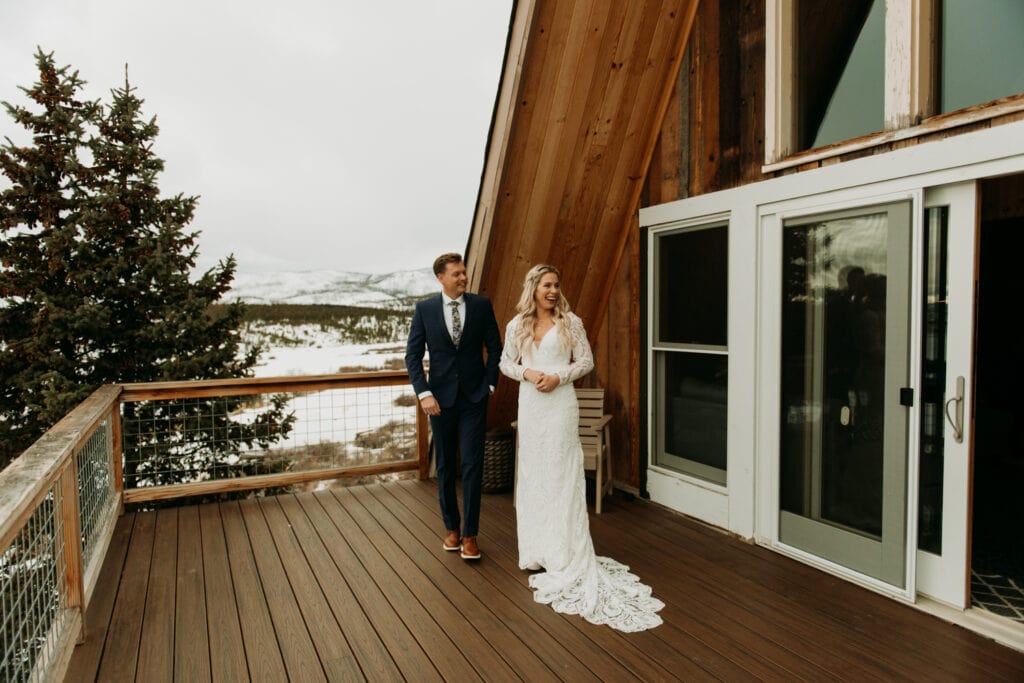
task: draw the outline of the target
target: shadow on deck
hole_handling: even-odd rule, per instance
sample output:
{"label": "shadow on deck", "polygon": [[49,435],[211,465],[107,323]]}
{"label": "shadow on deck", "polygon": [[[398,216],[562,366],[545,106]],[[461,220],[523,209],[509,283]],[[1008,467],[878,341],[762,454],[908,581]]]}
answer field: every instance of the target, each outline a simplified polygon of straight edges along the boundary
{"label": "shadow on deck", "polygon": [[629,565],[666,605],[663,626],[643,633],[623,634],[533,602],[525,573],[517,568],[514,511],[511,494],[485,495],[481,523],[482,560],[470,563],[442,550],[435,481],[407,481],[128,514],[120,518],[86,618],[86,640],[75,649],[66,681],[341,680],[689,680],[930,680],[1024,680],[1024,654],[930,615],[689,520],[646,501],[612,495],[602,515],[590,515],[596,550]]}

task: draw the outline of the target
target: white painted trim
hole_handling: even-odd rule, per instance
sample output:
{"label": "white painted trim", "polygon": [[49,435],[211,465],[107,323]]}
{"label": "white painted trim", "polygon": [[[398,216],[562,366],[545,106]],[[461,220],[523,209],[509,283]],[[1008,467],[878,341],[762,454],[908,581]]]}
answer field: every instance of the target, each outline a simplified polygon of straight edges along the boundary
{"label": "white painted trim", "polygon": [[787,157],[793,151],[796,129],[795,104],[795,57],[794,53],[795,9],[795,0],[766,0],[765,15],[765,164],[770,164]]}
{"label": "white painted trim", "polygon": [[885,5],[884,36],[884,49],[885,55],[883,124],[884,130],[890,131],[904,128],[912,124],[910,117],[910,103],[913,97],[911,90],[911,79],[903,76],[910,73],[914,50],[911,32],[907,30],[910,20],[912,0],[886,0]]}
{"label": "white painted trim", "polygon": [[725,529],[729,529],[729,496],[723,488],[707,482],[652,466],[648,471],[647,488],[653,501],[676,511]]}
{"label": "white painted trim", "polygon": [[984,610],[975,608],[964,610],[954,608],[927,598],[920,598],[915,605],[918,609],[948,621],[990,638],[1003,645],[1019,651],[1024,652],[1024,630],[1018,624],[1007,618],[999,616]]}

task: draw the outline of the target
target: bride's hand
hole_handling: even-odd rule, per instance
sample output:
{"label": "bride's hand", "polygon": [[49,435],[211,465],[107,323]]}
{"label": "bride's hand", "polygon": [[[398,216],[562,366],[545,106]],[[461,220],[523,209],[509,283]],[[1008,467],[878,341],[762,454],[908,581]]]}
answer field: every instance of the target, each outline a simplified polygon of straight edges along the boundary
{"label": "bride's hand", "polygon": [[560,377],[556,374],[547,374],[541,373],[540,378],[534,383],[538,391],[546,393],[551,391],[559,386],[560,382]]}

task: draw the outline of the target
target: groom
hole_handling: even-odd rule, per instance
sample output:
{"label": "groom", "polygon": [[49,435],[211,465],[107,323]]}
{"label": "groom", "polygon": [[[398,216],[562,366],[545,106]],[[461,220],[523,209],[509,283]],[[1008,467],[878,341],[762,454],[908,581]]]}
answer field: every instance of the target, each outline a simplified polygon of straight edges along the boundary
{"label": "groom", "polygon": [[[499,363],[502,347],[498,327],[490,300],[486,297],[465,292],[469,280],[460,254],[448,253],[435,259],[433,269],[443,292],[417,303],[409,332],[405,360],[409,375],[423,411],[429,416],[434,442],[440,507],[446,531],[442,547],[447,551],[459,551],[462,559],[478,559],[480,555],[477,538],[483,470],[484,444],[488,398],[497,384]],[[457,457],[460,453],[464,516],[461,521],[456,492]],[[425,375],[423,364],[425,348],[429,350],[429,380]],[[486,347],[486,364],[482,354]]]}

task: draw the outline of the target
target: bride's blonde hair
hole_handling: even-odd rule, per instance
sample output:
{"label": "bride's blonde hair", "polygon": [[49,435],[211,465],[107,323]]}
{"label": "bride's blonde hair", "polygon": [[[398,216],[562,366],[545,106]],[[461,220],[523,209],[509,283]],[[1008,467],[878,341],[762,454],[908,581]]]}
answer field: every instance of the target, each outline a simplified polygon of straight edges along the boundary
{"label": "bride's blonde hair", "polygon": [[[519,314],[519,324],[514,336],[513,343],[514,348],[518,349],[521,356],[528,343],[534,338],[534,326],[537,320],[537,306],[535,294],[542,277],[549,273],[554,273],[561,280],[560,271],[552,265],[544,264],[537,264],[528,271],[524,279],[523,288],[516,310]],[[564,294],[559,290],[559,298],[554,307],[553,315],[561,342],[567,348],[571,348],[571,342],[569,328],[569,315],[571,308]]]}

